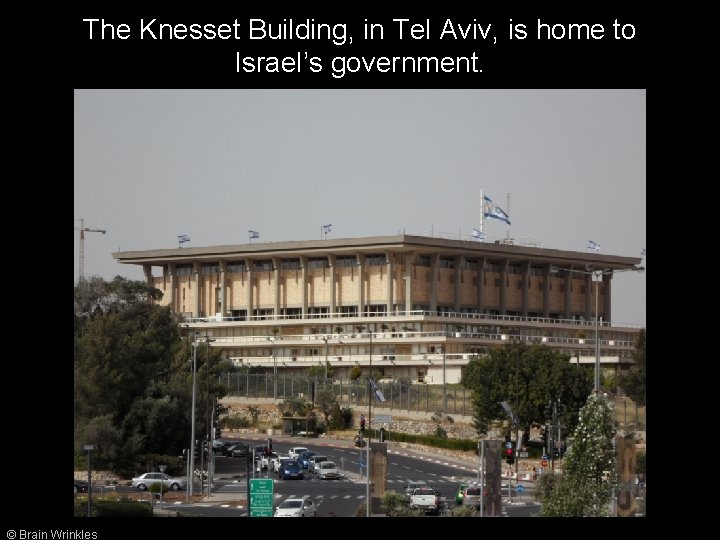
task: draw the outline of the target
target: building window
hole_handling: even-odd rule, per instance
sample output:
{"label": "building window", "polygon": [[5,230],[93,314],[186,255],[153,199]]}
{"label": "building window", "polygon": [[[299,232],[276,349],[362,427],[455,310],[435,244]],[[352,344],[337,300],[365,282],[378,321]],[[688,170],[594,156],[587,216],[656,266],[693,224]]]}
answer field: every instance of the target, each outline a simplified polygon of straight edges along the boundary
{"label": "building window", "polygon": [[180,277],[183,276],[191,276],[192,274],[192,265],[178,265],[176,268],[176,276]]}
{"label": "building window", "polygon": [[231,316],[234,320],[238,320],[243,321],[247,319],[247,310],[243,309],[234,309],[232,310],[231,311]]}
{"label": "building window", "polygon": [[454,269],[455,265],[455,261],[454,258],[450,257],[439,257],[438,262],[438,267],[441,268]]}
{"label": "building window", "polygon": [[431,256],[429,255],[419,255],[417,259],[417,261],[416,266],[429,267],[431,266]]}
{"label": "building window", "polygon": [[462,264],[462,268],[468,270],[477,270],[479,264],[477,259],[464,259],[463,263]]}
{"label": "building window", "polygon": [[336,267],[353,267],[357,265],[357,258],[354,256],[338,256],[336,259]]}
{"label": "building window", "polygon": [[543,276],[544,272],[543,267],[539,266],[535,266],[531,265],[530,268],[530,275],[533,276]]}
{"label": "building window", "polygon": [[227,268],[228,273],[242,273],[246,271],[246,266],[244,261],[236,261],[228,263]]}
{"label": "building window", "polygon": [[259,260],[254,262],[254,270],[259,271],[271,271],[273,268],[272,264],[272,260]]}
{"label": "building window", "polygon": [[308,310],[308,316],[311,317],[317,318],[318,317],[327,317],[329,312],[327,307],[309,307]]}
{"label": "building window", "polygon": [[378,304],[374,305],[367,305],[366,307],[365,314],[371,316],[377,316],[386,315],[386,304]]}
{"label": "building window", "polygon": [[495,262],[490,261],[486,262],[484,270],[488,272],[492,272],[499,273],[500,271],[500,267],[499,262]]}
{"label": "building window", "polygon": [[366,261],[366,266],[383,266],[387,264],[386,256],[383,254],[372,254],[367,256]]}
{"label": "building window", "polygon": [[302,308],[281,308],[281,314],[284,318],[295,319],[302,319]]}
{"label": "building window", "polygon": [[269,308],[265,309],[257,309],[253,310],[253,316],[258,320],[263,320],[272,317],[274,314],[274,309],[272,308]]}
{"label": "building window", "polygon": [[281,269],[284,270],[299,270],[300,268],[300,260],[298,259],[283,259],[281,262]]}
{"label": "building window", "polygon": [[508,273],[511,274],[515,274],[519,275],[522,274],[522,265],[520,264],[511,264],[509,265],[508,266]]}
{"label": "building window", "polygon": [[358,313],[358,306],[354,305],[352,306],[342,306],[339,308],[340,312],[343,317],[356,317]]}
{"label": "building window", "polygon": [[202,267],[202,274],[205,275],[214,275],[219,274],[220,269],[218,264],[203,264]]}
{"label": "building window", "polygon": [[328,263],[328,259],[325,257],[309,257],[308,260],[308,269],[319,269],[328,268],[329,264]]}

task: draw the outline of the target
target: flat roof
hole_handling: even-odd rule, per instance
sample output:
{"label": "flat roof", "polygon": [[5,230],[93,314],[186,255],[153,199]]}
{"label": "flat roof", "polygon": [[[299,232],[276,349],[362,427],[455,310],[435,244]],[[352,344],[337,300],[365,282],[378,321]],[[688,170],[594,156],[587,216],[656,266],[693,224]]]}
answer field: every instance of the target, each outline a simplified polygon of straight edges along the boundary
{"label": "flat roof", "polygon": [[302,256],[353,255],[357,253],[367,254],[387,251],[423,254],[441,251],[448,255],[460,254],[480,257],[501,258],[536,261],[545,263],[549,261],[562,265],[584,265],[588,263],[596,263],[604,268],[615,269],[631,268],[641,263],[642,258],[562,250],[504,242],[488,243],[471,240],[457,240],[444,238],[407,235],[296,241],[252,243],[229,245],[113,252],[113,256],[120,264],[149,264],[155,266],[205,260],[209,262],[241,260],[245,258],[260,259],[275,257],[285,258]]}

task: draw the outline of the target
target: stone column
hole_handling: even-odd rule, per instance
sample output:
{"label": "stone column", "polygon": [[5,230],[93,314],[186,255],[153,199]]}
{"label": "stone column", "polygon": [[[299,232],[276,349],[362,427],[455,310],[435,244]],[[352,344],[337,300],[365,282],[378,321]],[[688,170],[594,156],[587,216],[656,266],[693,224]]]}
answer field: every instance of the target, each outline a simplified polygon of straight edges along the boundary
{"label": "stone column", "polygon": [[200,316],[201,308],[201,288],[200,284],[201,270],[201,263],[196,260],[193,264],[193,271],[195,275],[195,301],[193,315],[196,318]]}
{"label": "stone column", "polygon": [[280,315],[280,268],[281,262],[278,257],[273,257],[272,259],[274,282],[274,314],[276,321]]}
{"label": "stone column", "polygon": [[253,283],[253,268],[254,260],[249,258],[244,260],[245,264],[247,273],[247,320],[252,320],[254,306]]}
{"label": "stone column", "polygon": [[522,299],[522,303],[521,312],[522,316],[527,317],[529,310],[529,299],[530,277],[530,262],[528,261],[523,264],[522,273],[523,279]]}
{"label": "stone column", "polygon": [[170,297],[170,307],[171,311],[176,312],[178,311],[177,307],[176,296],[177,298],[176,291],[175,277],[176,271],[174,263],[169,263],[166,268],[167,277],[169,281]]}
{"label": "stone column", "polygon": [[500,276],[500,289],[499,294],[500,300],[499,313],[502,315],[506,314],[506,296],[508,273],[509,259],[505,258],[501,263]]}
{"label": "stone column", "polygon": [[219,261],[220,275],[220,281],[219,285],[220,289],[220,309],[221,315],[224,319],[227,313],[226,290],[226,283],[227,261]]}
{"label": "stone column", "polygon": [[302,319],[306,318],[308,313],[307,283],[307,256],[300,256],[301,274],[301,290],[302,312]]}
{"label": "stone column", "polygon": [[145,278],[146,284],[150,286],[153,286],[152,277],[152,266],[148,264],[144,264],[143,266],[143,270]]}
{"label": "stone column", "polygon": [[477,276],[476,297],[476,308],[478,313],[483,313],[484,309],[484,302],[483,297],[484,291],[485,269],[487,258],[485,257],[479,257],[478,260]]}
{"label": "stone column", "polygon": [[573,274],[573,267],[572,264],[566,274],[565,285],[565,294],[564,313],[563,317],[566,319],[571,319],[571,294]]}
{"label": "stone column", "polygon": [[585,275],[585,316],[586,320],[591,320],[594,315],[594,291],[592,278],[594,277],[589,273]]}
{"label": "stone column", "polygon": [[461,281],[463,256],[461,255],[457,255],[454,260],[455,269],[454,278],[454,310],[457,314],[460,310]]}
{"label": "stone column", "polygon": [[330,272],[330,300],[329,311],[331,317],[336,311],[336,259],[335,255],[331,254],[328,257],[328,263]]}
{"label": "stone column", "polygon": [[439,253],[434,253],[431,257],[431,276],[430,299],[430,310],[433,314],[437,312],[437,286],[439,267],[438,269],[439,257]]}
{"label": "stone column", "polygon": [[551,271],[551,266],[553,266],[549,263],[544,266],[543,293],[543,316],[548,319],[550,312],[550,293]]}
{"label": "stone column", "polygon": [[358,265],[358,316],[362,316],[364,312],[364,308],[365,304],[364,297],[363,275],[364,271],[364,256],[359,253],[356,254]]}
{"label": "stone column", "polygon": [[412,309],[412,282],[413,268],[415,257],[415,252],[404,254],[405,266],[405,274],[404,278],[405,282],[405,311],[409,313]]}
{"label": "stone column", "polygon": [[393,311],[394,297],[393,298],[394,267],[394,254],[390,252],[386,252],[386,262],[387,268],[388,286],[386,312],[387,315],[391,315]]}
{"label": "stone column", "polygon": [[604,296],[603,301],[603,322],[611,323],[611,314],[612,316],[611,307],[611,284],[613,276],[613,272],[609,272],[603,276],[603,292]]}

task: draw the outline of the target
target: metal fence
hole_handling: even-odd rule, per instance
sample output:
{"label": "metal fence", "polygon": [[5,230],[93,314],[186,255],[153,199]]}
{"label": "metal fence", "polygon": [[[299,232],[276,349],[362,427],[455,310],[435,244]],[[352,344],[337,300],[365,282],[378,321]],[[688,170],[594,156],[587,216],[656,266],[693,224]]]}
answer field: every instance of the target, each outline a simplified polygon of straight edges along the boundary
{"label": "metal fence", "polygon": [[[236,372],[228,372],[220,377],[220,383],[227,385],[229,397],[264,398],[275,398],[279,401],[296,398],[314,401],[317,392],[324,389],[332,390],[340,406],[368,406],[368,399],[372,394],[366,379],[352,380],[335,378],[326,380],[322,377],[293,376],[288,374],[278,374],[275,382],[272,373],[255,374]],[[472,415],[471,391],[457,385],[447,385],[447,411],[444,410],[443,387],[439,385],[416,384],[404,381],[377,382],[377,385],[386,400],[382,405],[375,397],[372,406],[427,413],[440,412],[461,415]]]}

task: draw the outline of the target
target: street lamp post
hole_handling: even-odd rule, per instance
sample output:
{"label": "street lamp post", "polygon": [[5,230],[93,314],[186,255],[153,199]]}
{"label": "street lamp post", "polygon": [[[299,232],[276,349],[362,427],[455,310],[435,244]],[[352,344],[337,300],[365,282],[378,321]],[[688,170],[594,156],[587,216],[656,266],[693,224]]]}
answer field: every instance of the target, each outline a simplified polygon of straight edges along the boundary
{"label": "street lamp post", "polygon": [[192,501],[194,482],[194,462],[195,440],[195,422],[196,400],[196,383],[197,349],[197,344],[196,335],[193,335],[193,342],[192,387],[191,422],[191,439],[189,453],[190,466],[189,470],[190,476],[188,480],[188,494],[187,498],[188,502]]}
{"label": "street lamp post", "polygon": [[[161,479],[160,486],[159,508],[162,509],[162,498],[164,486],[164,479]],[[162,464],[161,463],[158,467],[161,473],[165,473],[164,472],[166,468],[166,465]]]}
{"label": "street lamp post", "polygon": [[282,340],[282,337],[273,337],[265,338],[273,344],[272,348],[273,366],[273,397],[275,401],[277,398],[277,365],[276,360],[275,341]]}
{"label": "street lamp post", "polygon": [[446,345],[442,343],[443,363],[443,410],[445,415],[447,415],[447,402],[446,379]]}
{"label": "street lamp post", "polygon": [[92,517],[91,510],[92,491],[91,474],[91,452],[95,449],[94,445],[84,445],[83,449],[88,452],[88,498],[87,513],[87,517]]}

